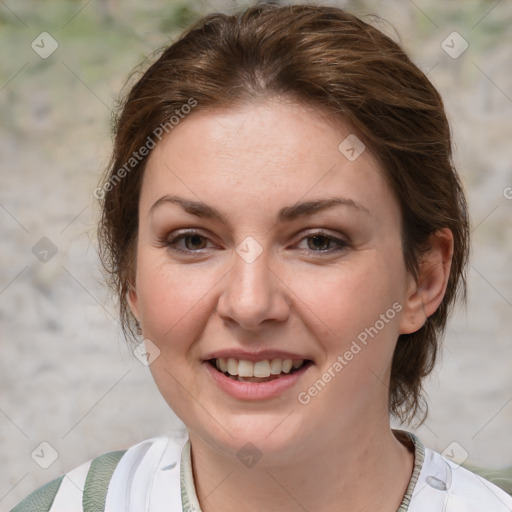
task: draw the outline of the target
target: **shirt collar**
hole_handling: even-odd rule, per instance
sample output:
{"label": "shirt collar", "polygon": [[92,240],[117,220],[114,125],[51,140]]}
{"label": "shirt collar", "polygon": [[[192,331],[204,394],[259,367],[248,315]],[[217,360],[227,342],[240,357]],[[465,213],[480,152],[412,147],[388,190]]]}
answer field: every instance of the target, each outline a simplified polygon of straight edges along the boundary
{"label": "shirt collar", "polygon": [[[414,451],[414,468],[405,494],[397,512],[407,512],[412,498],[413,492],[418,480],[423,464],[425,456],[425,449],[423,444],[417,436],[412,433],[403,430],[393,429],[394,436],[412,451]],[[193,476],[190,448],[190,439],[185,444],[181,454],[180,477],[181,495],[183,507],[183,512],[202,512],[198,500],[195,488]]]}

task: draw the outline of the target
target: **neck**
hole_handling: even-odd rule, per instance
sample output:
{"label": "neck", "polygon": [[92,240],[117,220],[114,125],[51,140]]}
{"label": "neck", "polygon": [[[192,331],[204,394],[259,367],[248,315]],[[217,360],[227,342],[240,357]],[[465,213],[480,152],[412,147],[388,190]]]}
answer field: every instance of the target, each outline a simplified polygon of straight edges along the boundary
{"label": "neck", "polygon": [[304,443],[286,457],[263,458],[251,467],[246,467],[235,457],[225,457],[213,450],[199,437],[190,433],[192,461],[196,491],[202,512],[238,512],[242,507],[245,512],[268,511],[301,511],[330,512],[334,510],[341,512],[367,511],[396,512],[406,491],[414,466],[414,455],[394,437],[388,421],[379,427],[369,424],[360,429],[351,428],[349,432],[339,432],[331,437],[318,436],[309,443]]}

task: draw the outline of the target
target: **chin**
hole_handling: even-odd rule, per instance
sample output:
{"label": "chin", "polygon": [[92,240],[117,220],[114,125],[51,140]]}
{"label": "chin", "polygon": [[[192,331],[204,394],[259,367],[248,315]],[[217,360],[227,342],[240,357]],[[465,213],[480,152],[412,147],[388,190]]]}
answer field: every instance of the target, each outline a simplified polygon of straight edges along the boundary
{"label": "chin", "polygon": [[203,424],[198,428],[188,428],[191,439],[198,437],[212,449],[219,454],[238,457],[244,464],[245,457],[261,460],[261,465],[278,465],[289,456],[296,456],[298,447],[305,444],[310,436],[304,426],[304,422],[299,422],[282,413],[274,415],[267,412],[260,415],[254,412],[250,414],[235,414],[220,425],[210,417],[208,421],[208,427]]}

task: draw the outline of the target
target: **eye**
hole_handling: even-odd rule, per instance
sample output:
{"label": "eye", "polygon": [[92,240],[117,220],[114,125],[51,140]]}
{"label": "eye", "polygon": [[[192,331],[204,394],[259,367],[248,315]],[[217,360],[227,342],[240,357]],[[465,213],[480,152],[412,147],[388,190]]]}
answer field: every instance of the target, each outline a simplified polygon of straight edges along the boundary
{"label": "eye", "polygon": [[[171,249],[177,252],[188,253],[192,252],[197,252],[203,249],[206,249],[207,247],[208,238],[202,235],[195,231],[189,231],[181,233],[174,237],[165,241],[165,245]],[[183,241],[182,248],[177,246]]]}
{"label": "eye", "polygon": [[[298,249],[311,253],[318,253],[323,254],[337,252],[346,249],[349,245],[346,241],[321,232],[315,232],[303,237],[297,245]],[[191,231],[181,232],[170,238],[166,238],[162,243],[174,252],[191,254],[196,253],[200,253],[204,250],[212,247],[208,246],[209,238],[192,229]],[[305,243],[307,247],[301,247]]]}
{"label": "eye", "polygon": [[307,246],[306,250],[311,252],[322,253],[339,251],[345,249],[348,245],[348,243],[340,239],[331,236],[324,233],[319,232],[317,233],[312,233],[302,239],[299,245],[305,241]]}

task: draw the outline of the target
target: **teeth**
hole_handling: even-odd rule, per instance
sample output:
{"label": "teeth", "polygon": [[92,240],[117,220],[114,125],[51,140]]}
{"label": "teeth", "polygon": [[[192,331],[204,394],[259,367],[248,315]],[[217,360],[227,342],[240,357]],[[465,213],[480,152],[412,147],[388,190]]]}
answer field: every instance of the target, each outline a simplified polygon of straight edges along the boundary
{"label": "teeth", "polygon": [[229,375],[250,378],[254,377],[261,378],[267,378],[273,375],[278,375],[282,373],[290,373],[292,369],[296,370],[304,364],[304,360],[298,360],[294,361],[290,359],[283,360],[278,358],[270,360],[265,360],[254,362],[246,360],[239,360],[232,358],[219,358],[215,360],[215,364],[218,370]]}
{"label": "teeth", "polygon": [[227,370],[230,375],[238,375],[238,365],[239,367],[238,361],[230,357],[227,361]]}
{"label": "teeth", "polygon": [[238,363],[238,376],[243,377],[253,377],[254,375],[254,363],[251,362],[246,360],[240,360]]}
{"label": "teeth", "polygon": [[262,378],[271,376],[270,375],[270,364],[267,359],[263,361],[259,361],[253,364],[253,376],[256,377],[262,377]]}
{"label": "teeth", "polygon": [[271,362],[270,367],[270,371],[272,375],[277,375],[281,373],[282,367],[282,360],[280,359],[273,359]]}
{"label": "teeth", "polygon": [[282,371],[285,373],[289,373],[291,370],[293,365],[293,361],[289,359],[287,359],[283,361],[282,366]]}
{"label": "teeth", "polygon": [[229,370],[228,369],[227,359],[223,358],[218,358],[216,361],[216,365],[219,370],[224,373],[225,373]]}

